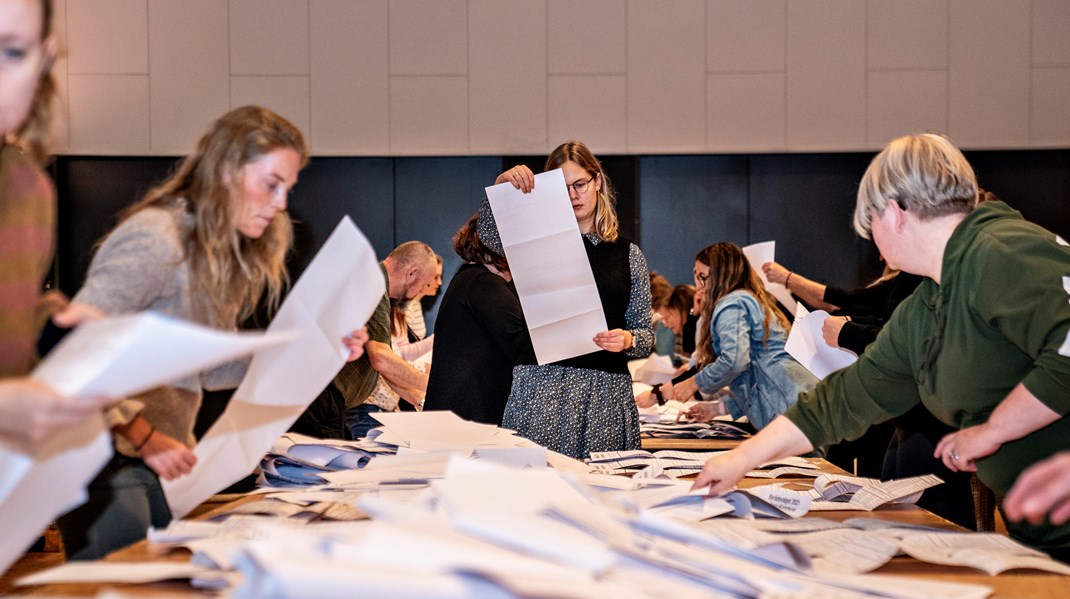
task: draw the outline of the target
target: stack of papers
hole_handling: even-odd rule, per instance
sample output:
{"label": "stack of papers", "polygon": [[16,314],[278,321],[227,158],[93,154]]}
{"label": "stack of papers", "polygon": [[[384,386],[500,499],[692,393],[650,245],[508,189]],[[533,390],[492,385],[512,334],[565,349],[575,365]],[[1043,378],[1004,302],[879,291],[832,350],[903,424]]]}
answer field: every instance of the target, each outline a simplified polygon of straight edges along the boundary
{"label": "stack of papers", "polygon": [[716,420],[708,423],[688,422],[656,423],[641,423],[640,428],[641,436],[652,438],[665,438],[682,439],[686,438],[701,439],[733,439],[740,440],[750,437],[751,433],[744,427],[729,422]]}
{"label": "stack of papers", "polygon": [[888,481],[866,478],[824,474],[817,477],[814,482],[814,487],[810,494],[813,500],[811,510],[863,510],[870,511],[886,503],[915,503],[921,496],[925,489],[944,482],[933,474]]}
{"label": "stack of papers", "polygon": [[265,486],[318,485],[328,482],[318,474],[363,468],[374,456],[395,454],[396,448],[371,441],[360,441],[324,440],[288,432],[280,438],[260,463],[261,478],[258,482]]}

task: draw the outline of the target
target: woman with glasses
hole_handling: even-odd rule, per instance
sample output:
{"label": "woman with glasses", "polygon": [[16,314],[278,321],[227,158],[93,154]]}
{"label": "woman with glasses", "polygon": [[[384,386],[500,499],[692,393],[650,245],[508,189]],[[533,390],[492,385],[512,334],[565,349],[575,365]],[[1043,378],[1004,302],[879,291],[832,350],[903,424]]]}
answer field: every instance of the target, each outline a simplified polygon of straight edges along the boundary
{"label": "woman with glasses", "polygon": [[[679,401],[687,401],[700,393],[713,394],[727,385],[732,393],[724,399],[734,419],[745,415],[755,428],[761,429],[795,402],[799,393],[813,387],[818,380],[785,351],[784,346],[790,324],[750,267],[741,249],[733,243],[720,242],[703,249],[696,257],[695,276],[698,293],[702,295],[701,308],[702,329],[696,346],[695,359],[697,373],[680,377],[671,387],[660,389],[663,394],[670,394]],[[709,420],[714,405],[700,402],[688,414],[696,420]]]}
{"label": "woman with glasses", "polygon": [[[1065,240],[1031,223],[1001,201],[978,202],[976,176],[963,155],[948,139],[930,133],[897,138],[873,159],[861,182],[854,214],[854,227],[864,238],[871,235],[890,266],[926,278],[912,295],[901,304],[878,337],[856,363],[829,376],[765,429],[733,451],[708,461],[694,484],[718,493],[732,486],[754,465],[861,434],[870,424],[894,418],[921,402],[940,420],[959,429],[943,438],[934,452],[950,470],[973,471],[1001,499],[1010,489],[1017,476],[1028,467],[1070,447],[1070,333],[1070,248]],[[1070,524],[1010,522],[1007,527],[1013,537],[1064,560],[1070,559]]]}
{"label": "woman with glasses", "polygon": [[[513,382],[502,425],[552,450],[580,459],[593,452],[640,448],[639,425],[627,360],[648,355],[653,342],[649,274],[645,258],[634,243],[619,237],[613,191],[599,161],[582,142],[570,141],[556,148],[547,159],[545,170],[561,168],[610,330],[597,334],[594,339],[601,351],[545,365],[537,365],[532,361],[514,367]],[[495,253],[504,254],[488,201],[480,209],[479,235],[484,244]],[[523,164],[498,175],[495,184],[507,182],[527,194],[534,188],[534,173]]]}

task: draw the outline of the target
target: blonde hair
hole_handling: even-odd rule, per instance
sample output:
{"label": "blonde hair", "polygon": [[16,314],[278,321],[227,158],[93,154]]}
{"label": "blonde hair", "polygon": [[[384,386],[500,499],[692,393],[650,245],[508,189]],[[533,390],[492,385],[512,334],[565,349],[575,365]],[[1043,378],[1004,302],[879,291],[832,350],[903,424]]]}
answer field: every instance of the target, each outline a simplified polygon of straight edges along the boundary
{"label": "blonde hair", "polygon": [[703,366],[713,362],[715,358],[710,330],[715,306],[723,297],[736,290],[743,289],[754,295],[763,309],[764,314],[762,342],[765,347],[769,336],[771,318],[775,317],[786,332],[790,329],[790,322],[779,309],[774,298],[766,290],[747,260],[739,246],[728,242],[718,242],[699,252],[695,260],[708,266],[710,270],[709,277],[705,285],[701,313],[703,325],[696,348],[699,365]]}
{"label": "blonde hair", "polygon": [[193,153],[185,157],[172,175],[124,213],[124,219],[145,208],[156,207],[181,210],[192,215],[194,224],[186,234],[186,257],[190,265],[191,285],[197,307],[204,317],[210,317],[219,325],[233,325],[251,315],[265,296],[271,309],[277,308],[282,293],[289,280],[285,265],[285,256],[292,245],[292,224],[286,212],[277,213],[260,238],[252,239],[240,234],[235,221],[242,198],[233,196],[225,183],[225,177],[236,175],[243,166],[278,149],[291,149],[299,155],[302,168],[308,161],[308,152],[302,133],[286,119],[265,108],[247,106],[232,110],[218,119],[209,131],[200,138]]}
{"label": "blonde hair", "polygon": [[566,162],[570,161],[575,163],[585,170],[590,176],[594,178],[593,183],[600,183],[597,192],[593,230],[596,235],[603,241],[616,241],[618,234],[618,220],[615,208],[615,194],[608,178],[605,174],[601,164],[583,142],[573,140],[560,145],[548,156],[544,169],[548,171],[559,167]]}
{"label": "blonde hair", "polygon": [[894,199],[905,211],[914,213],[919,220],[927,220],[952,214],[970,213],[977,204],[978,189],[974,171],[959,149],[948,139],[940,135],[926,133],[904,136],[892,141],[872,160],[863,177],[859,187],[853,221],[854,227],[860,236],[870,238],[872,211],[882,215],[888,202]]}
{"label": "blonde hair", "polygon": [[[28,116],[18,129],[12,133],[11,140],[29,154],[34,161],[41,163],[48,159],[49,149],[50,124],[55,100],[57,94],[55,81],[52,71],[53,56],[45,56],[46,63],[35,91]],[[53,0],[41,0],[42,14],[42,23],[40,41],[43,45],[52,36]]]}

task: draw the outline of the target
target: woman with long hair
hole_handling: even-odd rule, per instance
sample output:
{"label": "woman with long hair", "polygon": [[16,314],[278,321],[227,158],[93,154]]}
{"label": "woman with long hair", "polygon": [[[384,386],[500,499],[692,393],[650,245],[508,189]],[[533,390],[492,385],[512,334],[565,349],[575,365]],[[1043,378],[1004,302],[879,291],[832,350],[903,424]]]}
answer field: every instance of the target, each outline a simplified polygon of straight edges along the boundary
{"label": "woman with long hair", "polygon": [[[92,261],[83,287],[60,318],[88,314],[119,315],[147,310],[225,330],[233,330],[263,303],[274,309],[278,304],[288,279],[284,258],[291,246],[292,226],[286,210],[287,196],[309,156],[302,133],[281,116],[261,107],[247,106],[230,111],[216,121],[172,175],[124,213],[117,227],[103,239]],[[69,559],[93,559],[144,537],[148,526],[166,526],[171,516],[158,479],[171,480],[188,473],[195,464],[193,427],[204,389],[234,388],[240,381],[248,363],[244,360],[187,377],[122,400],[107,413],[115,436],[116,456],[89,487],[89,502],[59,520]]]}
{"label": "woman with long hair", "polygon": [[[653,342],[649,272],[644,255],[634,243],[619,237],[613,190],[600,162],[582,142],[570,141],[559,146],[548,156],[544,170],[561,168],[610,330],[598,333],[593,340],[601,351],[541,366],[531,360],[514,368],[513,385],[505,411],[503,425],[536,442],[558,452],[580,458],[597,451],[636,449],[640,446],[638,415],[627,365],[629,358],[648,356]],[[479,236],[494,253],[505,254],[487,201],[480,210]],[[494,183],[509,183],[526,194],[534,188],[534,173],[522,164],[499,175]]]}
{"label": "woman with long hair", "polygon": [[[752,425],[759,430],[794,403],[799,393],[814,386],[818,380],[783,349],[790,323],[777,306],[775,300],[765,289],[738,245],[721,241],[702,250],[696,260],[696,278],[700,283],[702,328],[696,347],[697,374],[674,385],[671,392],[678,401],[686,401],[700,392],[712,394],[727,385],[732,393],[726,401],[733,417],[747,416]],[[693,416],[705,420],[705,404],[699,402]]]}

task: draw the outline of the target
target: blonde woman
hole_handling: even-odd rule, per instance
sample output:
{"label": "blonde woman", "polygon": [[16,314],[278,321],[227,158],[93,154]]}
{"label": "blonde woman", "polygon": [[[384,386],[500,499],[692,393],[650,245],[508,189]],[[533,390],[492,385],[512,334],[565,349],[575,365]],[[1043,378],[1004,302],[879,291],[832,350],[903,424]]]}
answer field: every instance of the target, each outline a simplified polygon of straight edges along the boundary
{"label": "blonde woman", "polygon": [[[91,263],[86,282],[60,319],[96,313],[115,315],[149,310],[223,329],[234,329],[263,302],[276,307],[288,279],[284,259],[291,245],[292,229],[286,210],[288,194],[309,157],[302,133],[284,118],[262,107],[246,106],[227,113],[198,141],[194,153],[182,160],[175,173],[125,212],[118,226],[105,237]],[[172,480],[189,472],[195,461],[192,430],[204,389],[234,388],[246,371],[244,360],[191,376],[121,401],[108,413],[115,434],[116,456],[89,488],[89,501],[59,521],[69,559],[95,559],[145,536],[148,526],[165,526],[171,517],[158,479]],[[355,355],[363,348],[359,334],[349,342]]]}
{"label": "blonde woman", "polygon": [[[610,329],[593,337],[601,351],[547,365],[523,364],[514,367],[513,384],[504,415],[503,426],[553,450],[581,459],[596,451],[635,449],[640,445],[638,415],[626,362],[631,358],[648,356],[653,343],[649,273],[644,255],[634,243],[619,237],[612,187],[599,162],[583,143],[571,140],[555,149],[546,160],[545,170],[561,168]],[[493,253],[505,254],[487,202],[480,210],[479,237]],[[508,182],[526,194],[534,188],[534,173],[523,164],[498,175],[495,184]]]}

